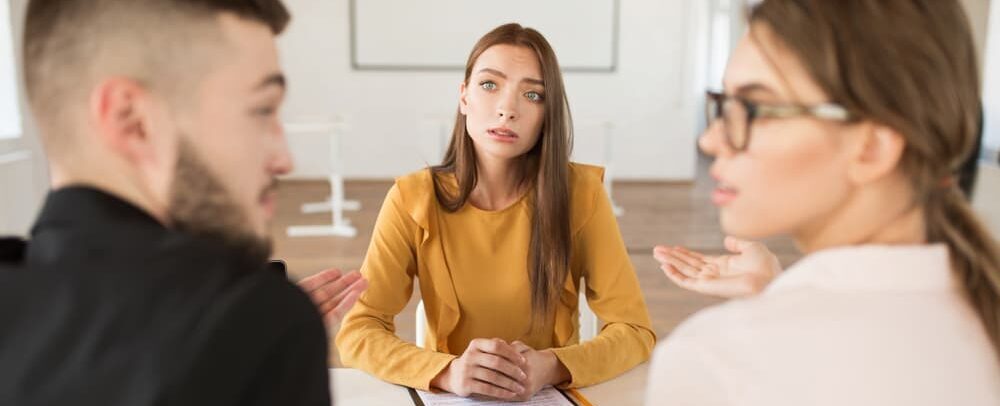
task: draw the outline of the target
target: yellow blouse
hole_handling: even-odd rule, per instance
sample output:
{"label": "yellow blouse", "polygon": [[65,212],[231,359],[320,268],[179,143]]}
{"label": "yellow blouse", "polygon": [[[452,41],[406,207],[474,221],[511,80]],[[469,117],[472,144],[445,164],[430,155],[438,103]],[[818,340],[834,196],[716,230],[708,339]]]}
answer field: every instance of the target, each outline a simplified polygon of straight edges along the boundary
{"label": "yellow blouse", "polygon": [[[520,340],[537,349],[551,349],[573,376],[567,387],[587,386],[608,380],[649,359],[655,340],[648,312],[602,182],[603,168],[570,164],[571,221],[571,277],[566,280],[553,325],[529,331],[531,308],[527,260],[531,221],[528,197],[503,210],[491,212],[468,205],[450,214],[436,200],[430,171],[426,169],[398,179],[382,206],[361,273],[371,282],[368,290],[345,318],[335,341],[344,366],[362,369],[386,381],[428,391],[431,382],[474,338],[501,338],[509,341]],[[411,298],[414,278],[418,278],[427,317],[426,350],[397,338],[393,320]],[[578,283],[584,278],[588,304],[604,324],[597,338],[584,343],[578,343]]]}

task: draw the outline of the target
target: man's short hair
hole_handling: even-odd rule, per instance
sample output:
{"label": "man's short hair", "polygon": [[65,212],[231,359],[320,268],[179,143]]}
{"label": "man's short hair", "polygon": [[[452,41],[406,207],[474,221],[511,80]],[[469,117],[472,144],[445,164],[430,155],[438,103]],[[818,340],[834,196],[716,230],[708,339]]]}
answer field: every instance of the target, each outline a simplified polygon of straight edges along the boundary
{"label": "man's short hair", "polygon": [[198,49],[222,35],[216,24],[218,15],[225,13],[267,25],[275,35],[282,32],[290,20],[290,14],[280,0],[31,0],[28,6],[24,36],[24,72],[28,98],[50,153],[70,146],[58,139],[75,130],[69,116],[74,110],[87,105],[88,93],[100,78],[115,75],[131,78],[151,88],[171,92],[190,90],[194,84],[184,80],[203,71],[213,55],[211,50]]}

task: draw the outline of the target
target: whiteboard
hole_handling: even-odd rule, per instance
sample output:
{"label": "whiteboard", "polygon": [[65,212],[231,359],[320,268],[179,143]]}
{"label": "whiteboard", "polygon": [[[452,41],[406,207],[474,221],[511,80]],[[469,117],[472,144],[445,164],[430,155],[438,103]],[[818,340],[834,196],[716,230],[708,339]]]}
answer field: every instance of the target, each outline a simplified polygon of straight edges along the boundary
{"label": "whiteboard", "polygon": [[18,103],[18,85],[13,48],[12,30],[9,5],[8,1],[0,0],[0,139],[20,137],[21,131],[21,118]]}
{"label": "whiteboard", "polygon": [[506,0],[502,2],[483,0],[350,0],[351,26],[352,66],[358,70],[462,70],[473,46],[480,37],[499,25],[512,22],[536,29],[550,41],[564,71],[614,72],[617,62],[618,0]]}

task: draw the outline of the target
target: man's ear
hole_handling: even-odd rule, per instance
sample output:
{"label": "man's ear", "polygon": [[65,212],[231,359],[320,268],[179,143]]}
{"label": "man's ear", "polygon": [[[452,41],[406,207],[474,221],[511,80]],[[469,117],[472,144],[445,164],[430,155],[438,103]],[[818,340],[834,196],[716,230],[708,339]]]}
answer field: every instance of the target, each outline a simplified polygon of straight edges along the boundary
{"label": "man's ear", "polygon": [[127,161],[137,163],[154,157],[153,140],[150,139],[149,127],[151,110],[149,93],[143,86],[133,79],[121,77],[110,77],[97,84],[90,95],[89,115],[96,128],[100,142]]}
{"label": "man's ear", "polygon": [[876,181],[887,176],[896,170],[902,158],[906,145],[905,137],[893,128],[878,124],[870,124],[865,127],[860,135],[861,139],[850,161],[849,172],[850,179],[856,184],[864,184]]}
{"label": "man's ear", "polygon": [[463,81],[460,85],[460,104],[459,108],[462,115],[467,115],[467,105],[468,107],[467,98],[467,84]]}

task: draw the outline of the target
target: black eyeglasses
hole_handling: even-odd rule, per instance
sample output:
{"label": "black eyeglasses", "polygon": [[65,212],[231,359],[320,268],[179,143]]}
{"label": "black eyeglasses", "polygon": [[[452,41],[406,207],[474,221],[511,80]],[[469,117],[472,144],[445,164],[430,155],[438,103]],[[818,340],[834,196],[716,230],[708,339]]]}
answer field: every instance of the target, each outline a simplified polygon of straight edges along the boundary
{"label": "black eyeglasses", "polygon": [[746,149],[749,142],[751,125],[755,118],[790,118],[804,116],[809,116],[824,120],[846,122],[853,120],[854,116],[843,107],[834,103],[827,103],[808,106],[797,104],[761,104],[740,97],[712,91],[706,91],[706,119],[709,126],[721,119],[724,126],[723,131],[730,147],[737,151],[742,151]]}

